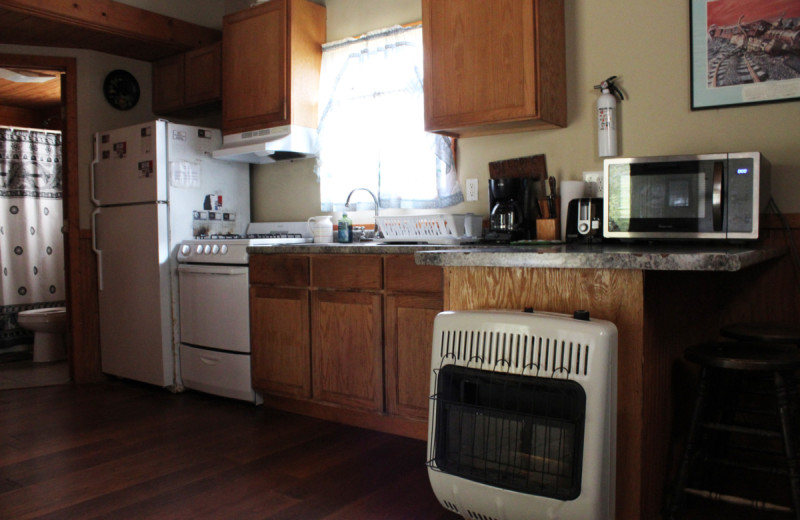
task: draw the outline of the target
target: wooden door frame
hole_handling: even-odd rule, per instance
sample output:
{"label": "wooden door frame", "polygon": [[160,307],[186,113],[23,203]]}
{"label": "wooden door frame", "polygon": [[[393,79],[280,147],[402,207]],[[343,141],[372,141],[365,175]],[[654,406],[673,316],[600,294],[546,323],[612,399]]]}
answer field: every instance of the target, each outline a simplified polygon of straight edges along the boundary
{"label": "wooden door frame", "polygon": [[77,90],[77,59],[68,57],[7,54],[0,54],[0,67],[22,67],[63,71],[61,99],[62,111],[62,137],[63,199],[66,290],[66,297],[68,320],[68,345],[70,373],[73,382],[97,380],[99,373],[98,364],[81,362],[79,360],[99,358],[99,352],[90,352],[96,349],[91,338],[97,335],[86,329],[85,322],[96,323],[95,319],[85,320],[81,296],[88,286],[81,276],[80,233],[78,159]]}

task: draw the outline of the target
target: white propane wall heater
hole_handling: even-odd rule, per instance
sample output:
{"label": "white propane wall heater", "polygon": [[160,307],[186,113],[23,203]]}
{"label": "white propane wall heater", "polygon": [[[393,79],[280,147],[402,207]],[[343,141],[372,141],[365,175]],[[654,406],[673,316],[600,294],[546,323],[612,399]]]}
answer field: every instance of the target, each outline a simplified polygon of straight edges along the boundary
{"label": "white propane wall heater", "polygon": [[611,520],[615,513],[617,357],[617,329],[612,322],[590,318],[587,311],[576,311],[574,315],[524,311],[449,311],[438,314],[434,323],[428,439],[428,475],[435,494],[442,506],[466,519],[494,520],[537,519]]}

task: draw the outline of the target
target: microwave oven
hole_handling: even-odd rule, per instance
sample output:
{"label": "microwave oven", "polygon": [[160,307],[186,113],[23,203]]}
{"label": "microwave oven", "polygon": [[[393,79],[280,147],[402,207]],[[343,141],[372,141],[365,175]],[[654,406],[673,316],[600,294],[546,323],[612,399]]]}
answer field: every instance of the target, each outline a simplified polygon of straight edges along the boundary
{"label": "microwave oven", "polygon": [[765,210],[770,198],[769,186],[770,164],[760,152],[695,155],[605,159],[604,164],[604,176],[603,237],[614,239],[720,239],[727,240],[758,239],[759,215]]}

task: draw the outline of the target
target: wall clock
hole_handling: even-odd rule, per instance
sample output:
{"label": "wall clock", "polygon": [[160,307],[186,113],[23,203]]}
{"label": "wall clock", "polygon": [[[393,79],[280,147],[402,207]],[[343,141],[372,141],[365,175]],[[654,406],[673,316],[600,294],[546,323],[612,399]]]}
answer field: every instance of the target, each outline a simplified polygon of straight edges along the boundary
{"label": "wall clock", "polygon": [[117,69],[109,73],[104,80],[103,91],[105,98],[109,103],[113,107],[120,110],[128,110],[134,107],[138,102],[140,95],[140,90],[138,82],[132,74],[124,70]]}

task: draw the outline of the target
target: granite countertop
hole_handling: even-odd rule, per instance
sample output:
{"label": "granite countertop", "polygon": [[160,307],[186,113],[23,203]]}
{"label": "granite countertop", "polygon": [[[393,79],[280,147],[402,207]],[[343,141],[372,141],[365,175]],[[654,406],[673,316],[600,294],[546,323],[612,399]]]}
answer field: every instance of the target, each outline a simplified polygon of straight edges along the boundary
{"label": "granite countertop", "polygon": [[759,242],[741,245],[703,243],[699,244],[658,243],[652,244],[622,244],[618,243],[586,244],[505,245],[474,244],[462,245],[393,244],[382,242],[365,242],[348,244],[304,244],[248,247],[248,252],[252,254],[414,254],[416,263],[422,265],[553,268],[631,269],[644,270],[690,271],[737,271],[785,254],[786,248],[767,246]]}
{"label": "granite countertop", "polygon": [[429,249],[415,253],[416,263],[424,265],[459,266],[569,268],[622,269],[682,271],[736,271],[785,254],[785,247],[770,247],[757,243],[751,245],[705,244],[605,244],[568,244],[535,246],[531,245],[435,250]]}

